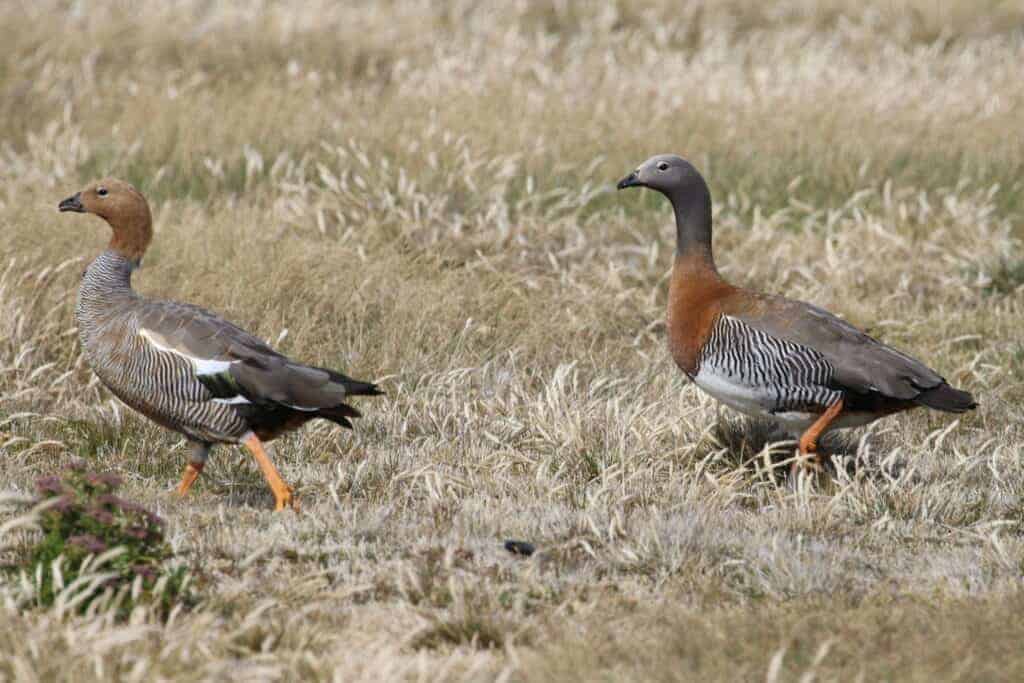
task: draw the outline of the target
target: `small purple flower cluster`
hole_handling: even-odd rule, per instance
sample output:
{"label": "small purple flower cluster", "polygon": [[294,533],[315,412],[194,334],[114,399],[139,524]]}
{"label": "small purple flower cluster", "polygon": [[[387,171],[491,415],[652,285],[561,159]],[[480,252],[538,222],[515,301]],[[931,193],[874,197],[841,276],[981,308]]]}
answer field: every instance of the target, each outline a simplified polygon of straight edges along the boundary
{"label": "small purple flower cluster", "polygon": [[49,509],[52,513],[64,514],[73,511],[77,507],[73,496],[69,494],[64,494],[66,495],[59,496],[56,503]]}
{"label": "small purple flower cluster", "polygon": [[130,512],[137,505],[111,493],[107,493],[97,496],[95,500],[97,503],[109,509],[124,512]]}
{"label": "small purple flower cluster", "polygon": [[96,502],[101,506],[101,510],[112,515],[120,515],[126,520],[127,524],[125,531],[128,535],[139,540],[144,540],[152,534],[154,540],[158,540],[162,535],[162,529],[165,524],[163,519],[136,503],[108,493],[96,497]]}
{"label": "small purple flower cluster", "polygon": [[61,495],[65,490],[62,480],[56,476],[41,477],[36,482],[36,488],[39,493],[46,497]]}
{"label": "small purple flower cluster", "polygon": [[91,554],[98,554],[104,552],[108,546],[104,541],[92,534],[82,534],[73,536],[68,539],[68,545],[74,546],[82,549]]}
{"label": "small purple flower cluster", "polygon": [[164,540],[164,520],[142,506],[119,496],[115,492],[122,484],[121,478],[114,474],[93,472],[81,461],[66,466],[57,476],[41,477],[35,485],[41,500],[50,503],[41,517],[42,539],[33,550],[29,561],[33,567],[42,567],[45,579],[40,590],[41,600],[48,605],[55,599],[56,591],[49,568],[56,558],[63,556],[65,560],[62,570],[66,581],[76,576],[88,556],[101,554],[113,548],[120,550],[103,569],[112,572],[103,587],[120,590],[140,579],[145,591],[151,591],[161,577],[167,577],[170,593],[164,592],[162,601],[184,589],[184,570],[180,568],[172,570],[165,569],[164,562],[173,556],[172,550]]}
{"label": "small purple flower cluster", "polygon": [[119,476],[111,473],[86,473],[83,477],[86,483],[94,488],[99,489],[113,490],[119,487],[123,482]]}
{"label": "small purple flower cluster", "polygon": [[62,475],[42,477],[36,481],[36,488],[42,499],[57,499],[43,516],[53,528],[82,531],[67,538],[68,546],[87,552],[103,552],[94,550],[100,547],[104,550],[115,545],[138,543],[149,545],[163,543],[164,520],[140,505],[116,495],[114,491],[123,483],[120,477],[111,473],[100,473],[88,471],[84,463],[78,461],[65,466]]}
{"label": "small purple flower cluster", "polygon": [[85,515],[90,519],[98,524],[109,526],[115,523],[115,517],[113,513],[101,507],[90,507],[85,511]]}

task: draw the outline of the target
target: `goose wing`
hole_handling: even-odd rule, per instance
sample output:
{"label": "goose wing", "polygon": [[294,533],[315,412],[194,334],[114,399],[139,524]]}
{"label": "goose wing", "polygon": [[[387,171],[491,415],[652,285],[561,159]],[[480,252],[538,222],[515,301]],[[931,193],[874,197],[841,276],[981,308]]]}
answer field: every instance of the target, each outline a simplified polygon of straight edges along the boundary
{"label": "goose wing", "polygon": [[314,410],[339,405],[349,393],[345,383],[348,378],[329,370],[304,365],[293,361],[273,349],[263,341],[213,313],[196,306],[174,302],[153,302],[140,314],[138,333],[143,340],[157,350],[175,354],[191,362],[197,379],[203,383],[218,400],[229,403],[277,404],[300,410]]}
{"label": "goose wing", "polygon": [[775,337],[812,349],[823,356],[833,368],[831,383],[834,388],[866,395],[873,394],[893,400],[917,402],[937,408],[957,412],[973,408],[975,404],[970,394],[949,387],[944,378],[918,360],[879,341],[822,308],[798,301],[761,295],[762,305],[747,311],[733,314],[749,325]]}

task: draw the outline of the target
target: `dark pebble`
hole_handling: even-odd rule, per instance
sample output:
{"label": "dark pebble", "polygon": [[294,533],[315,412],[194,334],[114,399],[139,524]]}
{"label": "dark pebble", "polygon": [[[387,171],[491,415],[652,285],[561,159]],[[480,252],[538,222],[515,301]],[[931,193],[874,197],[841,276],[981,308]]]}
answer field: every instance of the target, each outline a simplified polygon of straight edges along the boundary
{"label": "dark pebble", "polygon": [[513,554],[529,557],[535,552],[535,546],[529,542],[514,540],[506,540],[504,546],[506,550]]}

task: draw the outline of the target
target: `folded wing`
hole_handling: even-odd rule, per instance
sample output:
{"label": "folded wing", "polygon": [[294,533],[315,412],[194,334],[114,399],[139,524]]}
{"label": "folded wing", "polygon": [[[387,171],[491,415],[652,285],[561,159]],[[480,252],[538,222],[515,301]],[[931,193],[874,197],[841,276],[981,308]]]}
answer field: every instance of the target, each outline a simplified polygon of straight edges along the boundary
{"label": "folded wing", "polygon": [[[375,395],[380,393],[373,384],[357,381],[335,371],[306,365],[293,361],[269,347],[266,343],[231,323],[199,307],[173,302],[163,302],[149,307],[139,317],[139,332],[153,347],[184,357],[192,363],[196,379],[203,383],[216,401],[241,407],[245,405],[286,408],[313,413],[342,407],[345,397],[353,395]],[[342,415],[350,417],[359,416],[355,410],[346,406]]]}
{"label": "folded wing", "polygon": [[824,357],[834,369],[831,383],[834,388],[861,395],[919,404],[950,412],[963,412],[976,406],[973,396],[948,385],[940,375],[919,361],[876,340],[845,321],[816,306],[779,297],[761,297],[771,305],[733,314],[749,325],[775,337],[813,349]]}

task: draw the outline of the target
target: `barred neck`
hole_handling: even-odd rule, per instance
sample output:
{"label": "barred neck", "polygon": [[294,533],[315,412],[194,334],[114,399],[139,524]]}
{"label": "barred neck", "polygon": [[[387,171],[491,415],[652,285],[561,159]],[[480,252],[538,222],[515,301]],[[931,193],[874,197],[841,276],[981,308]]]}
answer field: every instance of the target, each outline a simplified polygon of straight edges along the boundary
{"label": "barred neck", "polygon": [[79,313],[91,317],[108,312],[117,304],[125,300],[138,298],[131,287],[131,275],[138,263],[110,249],[100,254],[88,267],[83,276],[79,290]]}
{"label": "barred neck", "polygon": [[83,286],[88,285],[114,292],[121,290],[131,290],[131,273],[138,267],[138,263],[113,250],[106,250],[97,257],[89,266],[83,278]]}

